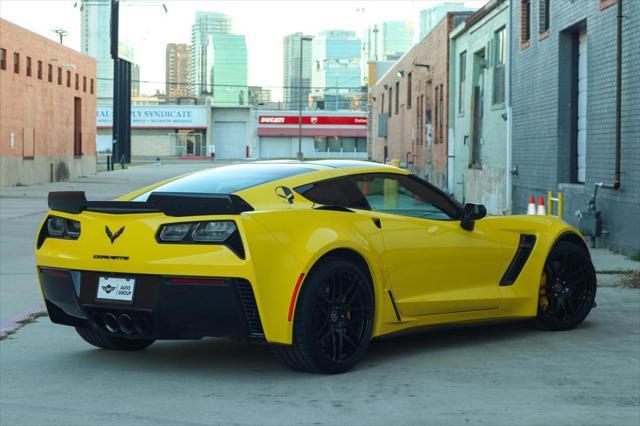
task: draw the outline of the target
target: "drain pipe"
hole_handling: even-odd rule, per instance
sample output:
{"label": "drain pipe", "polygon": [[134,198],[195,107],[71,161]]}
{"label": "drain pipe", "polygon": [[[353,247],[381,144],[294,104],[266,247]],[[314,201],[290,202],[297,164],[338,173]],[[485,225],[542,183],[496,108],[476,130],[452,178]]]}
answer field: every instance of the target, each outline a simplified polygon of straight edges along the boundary
{"label": "drain pipe", "polygon": [[617,5],[617,35],[616,42],[616,112],[615,135],[615,181],[611,184],[604,184],[603,187],[612,189],[619,190],[621,186],[621,76],[622,54],[622,4],[623,0],[618,0]]}

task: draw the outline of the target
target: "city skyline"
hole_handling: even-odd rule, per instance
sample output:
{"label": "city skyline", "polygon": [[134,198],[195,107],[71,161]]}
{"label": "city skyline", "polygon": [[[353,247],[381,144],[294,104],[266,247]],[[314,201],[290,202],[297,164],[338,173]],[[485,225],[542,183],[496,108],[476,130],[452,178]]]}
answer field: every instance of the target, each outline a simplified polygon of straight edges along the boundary
{"label": "city skyline", "polygon": [[[141,67],[141,93],[152,94],[157,90],[165,91],[165,46],[169,43],[191,43],[191,27],[197,11],[221,12],[232,17],[235,34],[245,34],[248,58],[248,84],[272,89],[273,99],[282,99],[283,63],[282,41],[285,35],[301,31],[307,34],[317,34],[322,31],[336,29],[355,31],[359,38],[370,23],[392,20],[411,20],[418,27],[420,10],[438,5],[443,2],[434,0],[367,3],[359,1],[332,2],[332,8],[327,8],[327,2],[312,1],[296,2],[277,1],[273,2],[239,1],[235,2],[173,1],[156,2],[158,3],[126,1],[121,4],[121,40],[132,44],[136,57],[136,61]],[[51,39],[57,39],[54,28],[63,28],[69,32],[64,44],[80,52],[80,11],[73,0],[28,0],[24,1],[6,0],[0,12],[0,16],[28,29]],[[478,7],[484,4],[484,0],[464,1],[467,6]],[[140,25],[140,22],[153,22],[153,25]],[[40,11],[37,15],[33,15],[34,8]],[[162,6],[163,2],[167,7],[167,13]]]}

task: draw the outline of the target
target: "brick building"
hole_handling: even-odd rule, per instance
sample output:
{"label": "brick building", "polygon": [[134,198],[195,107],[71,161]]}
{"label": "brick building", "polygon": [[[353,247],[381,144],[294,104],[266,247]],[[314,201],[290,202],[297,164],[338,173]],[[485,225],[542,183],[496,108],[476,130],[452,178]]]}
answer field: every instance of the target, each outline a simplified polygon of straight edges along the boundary
{"label": "brick building", "polygon": [[450,93],[449,118],[450,136],[448,188],[459,201],[483,203],[491,214],[503,214],[509,211],[509,189],[507,179],[507,157],[508,125],[506,79],[509,73],[508,62],[509,3],[504,0],[491,0],[452,32],[450,50]]}
{"label": "brick building", "polygon": [[449,41],[449,33],[471,13],[448,13],[433,30],[419,43],[410,50],[383,75],[370,90],[371,125],[369,127],[369,156],[376,161],[398,159],[409,169],[441,188],[446,186],[447,176],[448,119]]}
{"label": "brick building", "polygon": [[38,183],[62,180],[96,172],[96,60],[70,49],[0,18],[0,186]]}
{"label": "brick building", "polygon": [[[565,196],[565,220],[574,225],[579,223],[574,211],[585,210],[597,182],[606,184],[598,193],[597,208],[602,211],[603,228],[606,232],[602,243],[612,249],[634,254],[640,247],[640,2],[627,0],[597,0],[580,3],[538,0],[512,1],[512,113],[513,211],[521,214],[526,208],[528,195],[542,195],[549,191],[563,191]],[[617,13],[620,2],[623,6],[622,23],[620,150],[620,184],[618,189],[612,188],[616,178],[616,68]]]}

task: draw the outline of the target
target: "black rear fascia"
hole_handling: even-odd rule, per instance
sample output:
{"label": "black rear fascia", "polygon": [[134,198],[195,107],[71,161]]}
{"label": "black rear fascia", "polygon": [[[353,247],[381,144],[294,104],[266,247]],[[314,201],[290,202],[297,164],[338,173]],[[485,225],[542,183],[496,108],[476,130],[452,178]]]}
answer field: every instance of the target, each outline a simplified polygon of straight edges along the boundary
{"label": "black rear fascia", "polygon": [[63,192],[50,192],[48,198],[49,209],[74,214],[89,211],[113,214],[124,214],[161,212],[168,216],[180,217],[202,215],[237,214],[254,210],[246,201],[234,194],[173,193],[167,192],[154,192],[150,194],[146,202],[124,201],[87,201],[85,193],[81,191],[67,191]]}
{"label": "black rear fascia", "polygon": [[531,254],[535,245],[537,239],[535,235],[521,234],[518,248],[509,266],[505,272],[500,282],[500,286],[509,286],[515,283]]}

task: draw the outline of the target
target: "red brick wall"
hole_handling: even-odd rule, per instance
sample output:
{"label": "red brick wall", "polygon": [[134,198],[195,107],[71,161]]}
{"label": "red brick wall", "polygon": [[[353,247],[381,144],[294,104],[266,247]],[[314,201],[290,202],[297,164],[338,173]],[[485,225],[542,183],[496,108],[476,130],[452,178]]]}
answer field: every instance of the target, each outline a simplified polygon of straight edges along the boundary
{"label": "red brick wall", "polygon": [[[0,157],[22,157],[28,159],[34,157],[61,157],[74,155],[73,117],[74,113],[74,97],[80,97],[82,105],[81,121],[82,155],[95,155],[96,125],[96,60],[4,20],[0,19],[0,48],[6,49],[6,69],[0,69]],[[20,70],[18,74],[14,73],[14,52],[20,53]],[[71,71],[71,87],[66,86],[66,71]],[[31,58],[31,76],[27,76],[27,57]],[[38,79],[38,61],[42,61],[42,79]],[[58,67],[62,68],[62,85],[58,85]],[[52,82],[48,81],[48,64],[52,65]],[[76,90],[75,74],[78,74],[79,85]],[[94,94],[91,93],[91,83],[93,79]],[[14,138],[13,148],[11,144],[11,136],[13,132]],[[82,82],[86,76],[86,90]]]}
{"label": "red brick wall", "polygon": [[[413,162],[412,168],[415,173],[429,178],[435,185],[442,186],[446,184],[448,133],[448,120],[449,34],[453,27],[455,14],[448,14],[433,30],[429,35],[413,48],[378,81],[372,91],[372,96],[376,98],[372,105],[372,122],[370,139],[372,146],[372,158],[377,161],[383,161],[384,145],[388,146],[388,159],[398,159],[405,163],[408,151]],[[386,138],[377,136],[377,119],[383,92],[385,99],[384,112],[388,112],[388,101],[389,91],[384,89],[384,84],[395,88],[396,81],[400,81],[400,107],[398,115],[393,110],[388,119],[388,132]],[[419,124],[432,124],[432,136],[430,145],[426,137],[421,139]],[[412,72],[412,95],[411,108],[406,107],[408,72]],[[436,90],[439,98],[442,92],[442,108],[438,107],[436,118]],[[431,65],[430,69],[413,66],[414,63]],[[398,71],[404,71],[404,77],[398,77]],[[428,110],[432,111],[430,121],[427,116]],[[439,132],[440,123],[443,129]]]}

